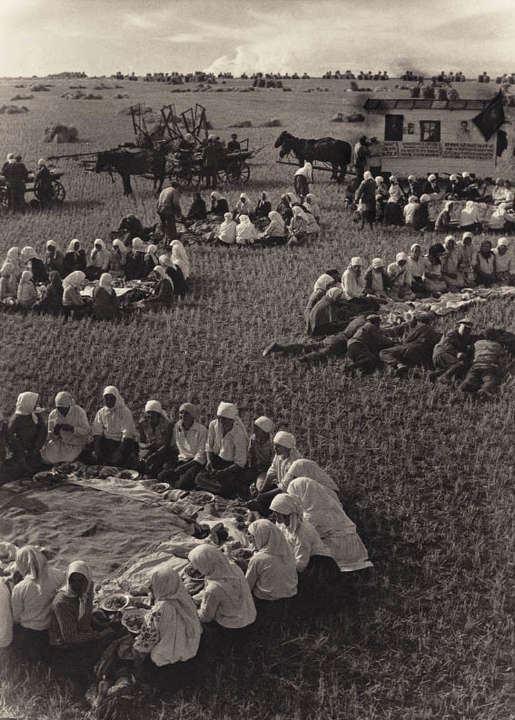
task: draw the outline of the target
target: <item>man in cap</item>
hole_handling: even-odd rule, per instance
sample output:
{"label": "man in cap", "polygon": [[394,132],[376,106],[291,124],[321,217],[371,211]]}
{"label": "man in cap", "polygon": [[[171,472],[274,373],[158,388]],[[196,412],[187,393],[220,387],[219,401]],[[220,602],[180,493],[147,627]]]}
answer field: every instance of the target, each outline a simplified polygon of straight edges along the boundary
{"label": "man in cap", "polygon": [[469,317],[464,317],[458,321],[455,328],[445,333],[433,349],[432,359],[435,370],[431,374],[431,379],[437,379],[442,383],[456,378],[463,379],[471,362],[474,342],[479,338],[472,334],[473,324]]}
{"label": "man in cap", "polygon": [[429,368],[432,363],[432,355],[434,347],[442,335],[433,329],[432,324],[436,317],[432,311],[418,311],[414,315],[415,326],[406,336],[401,344],[394,345],[379,351],[380,358],[384,364],[396,370],[399,374],[403,374],[408,368],[418,366]]}
{"label": "man in cap", "polygon": [[[1,173],[5,179],[7,187],[7,197],[9,209],[15,212],[20,202],[20,184],[18,176],[19,172],[16,157],[13,153],[8,153],[5,164],[3,164]],[[23,205],[24,201],[25,180],[23,180]]]}
{"label": "man in cap", "polygon": [[212,420],[209,425],[206,446],[207,461],[205,471],[197,477],[197,485],[216,492],[225,497],[233,497],[246,494],[249,488],[244,488],[244,469],[247,464],[248,436],[240,419],[237,407],[233,403],[219,402],[216,419]]}
{"label": "man in cap", "polygon": [[503,379],[506,354],[502,345],[497,341],[498,331],[489,327],[484,334],[484,339],[477,340],[473,347],[473,360],[464,380],[459,387],[462,391],[470,393],[474,392],[483,397],[489,397],[495,394]]}
{"label": "man in cap", "polygon": [[370,171],[365,171],[363,175],[363,179],[356,191],[355,196],[355,200],[358,212],[361,217],[361,230],[367,221],[371,229],[376,219],[377,206],[376,203],[376,195],[377,185]]}
{"label": "man in cap", "polygon": [[173,183],[170,186],[162,190],[159,196],[157,206],[157,212],[161,221],[163,233],[168,243],[177,238],[176,219],[182,217],[182,212],[180,202],[180,196],[178,188]]}
{"label": "man in cap", "polygon": [[203,162],[203,174],[207,188],[217,189],[217,174],[219,167],[220,153],[219,148],[215,142],[214,137],[210,136],[203,150],[202,160]]}
{"label": "man in cap", "polygon": [[354,147],[354,160],[356,176],[356,180],[360,183],[363,179],[364,173],[370,154],[368,143],[366,136],[361,136]]}
{"label": "man in cap", "polygon": [[394,341],[391,336],[397,334],[402,330],[401,326],[393,328],[389,331],[385,331],[380,328],[380,323],[381,319],[379,315],[373,314],[366,316],[364,323],[359,326],[349,339],[347,345],[348,368],[352,370],[357,370],[364,374],[370,374],[382,367],[380,356],[381,351],[394,345]]}
{"label": "man in cap", "polygon": [[239,153],[241,149],[241,146],[236,133],[232,133],[231,135],[231,139],[228,143],[227,148],[228,153]]}

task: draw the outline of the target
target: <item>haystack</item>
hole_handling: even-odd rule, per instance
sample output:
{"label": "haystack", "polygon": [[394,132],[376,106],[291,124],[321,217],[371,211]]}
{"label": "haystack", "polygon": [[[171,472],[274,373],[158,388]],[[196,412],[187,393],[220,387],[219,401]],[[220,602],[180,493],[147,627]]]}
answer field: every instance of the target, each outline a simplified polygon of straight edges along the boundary
{"label": "haystack", "polygon": [[277,118],[272,118],[274,119],[270,119],[264,123],[263,123],[262,127],[266,127],[271,128],[275,127],[279,127],[283,126],[281,120]]}
{"label": "haystack", "polygon": [[33,95],[24,96],[18,94],[11,98],[11,102],[16,101],[24,101],[33,99]]}
{"label": "haystack", "polygon": [[45,129],[44,142],[48,143],[53,142],[60,144],[63,143],[75,143],[79,141],[79,136],[77,128],[60,124],[55,125]]}
{"label": "haystack", "polygon": [[51,85],[39,84],[35,84],[29,89],[33,92],[46,92],[50,91]]}
{"label": "haystack", "polygon": [[248,128],[252,127],[252,122],[248,120],[244,120],[237,123],[233,123],[230,127],[237,128]]}
{"label": "haystack", "polygon": [[29,111],[27,107],[23,106],[11,105],[4,105],[0,107],[0,114],[20,114],[25,113]]}

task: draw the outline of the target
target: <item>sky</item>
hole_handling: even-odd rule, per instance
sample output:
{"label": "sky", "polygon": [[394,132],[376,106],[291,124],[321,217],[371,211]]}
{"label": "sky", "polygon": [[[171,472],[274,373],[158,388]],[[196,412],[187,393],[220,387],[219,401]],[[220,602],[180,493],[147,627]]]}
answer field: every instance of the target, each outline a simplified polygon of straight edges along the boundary
{"label": "sky", "polygon": [[485,70],[493,75],[515,70],[515,16],[513,0],[253,0],[65,0],[0,0],[0,76],[31,76],[67,71],[84,71],[89,75],[109,75],[117,71],[136,73],[203,70],[241,72],[307,72],[315,77],[329,69],[376,70],[385,69],[392,73],[409,68],[431,74],[440,70],[461,70],[470,76]]}

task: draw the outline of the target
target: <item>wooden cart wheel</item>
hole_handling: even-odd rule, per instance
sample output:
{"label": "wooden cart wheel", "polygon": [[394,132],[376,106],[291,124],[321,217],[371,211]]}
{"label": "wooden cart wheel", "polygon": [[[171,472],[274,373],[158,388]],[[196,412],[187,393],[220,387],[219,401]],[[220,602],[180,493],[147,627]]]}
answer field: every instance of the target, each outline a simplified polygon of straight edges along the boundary
{"label": "wooden cart wheel", "polygon": [[63,202],[66,196],[66,191],[62,183],[56,180],[52,180],[51,184],[53,195],[53,200],[60,203]]}
{"label": "wooden cart wheel", "polygon": [[226,181],[230,183],[236,183],[240,181],[241,173],[241,164],[238,162],[231,162],[225,170]]}
{"label": "wooden cart wheel", "polygon": [[3,212],[7,212],[8,210],[9,205],[8,200],[8,194],[7,187],[5,186],[0,186],[0,211]]}

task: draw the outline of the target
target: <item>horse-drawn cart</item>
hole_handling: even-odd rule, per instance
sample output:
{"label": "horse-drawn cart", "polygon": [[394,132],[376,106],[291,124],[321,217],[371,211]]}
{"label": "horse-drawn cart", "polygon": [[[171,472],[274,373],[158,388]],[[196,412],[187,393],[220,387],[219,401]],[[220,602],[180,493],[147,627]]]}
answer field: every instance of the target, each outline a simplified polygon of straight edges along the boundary
{"label": "horse-drawn cart", "polygon": [[[246,139],[240,142],[240,150],[235,152],[227,152],[224,148],[220,148],[220,156],[217,173],[218,185],[237,184],[245,184],[250,180],[251,168],[247,161],[257,153],[249,149],[249,141]],[[167,169],[167,176],[173,181],[185,187],[200,187],[205,176],[202,149],[196,149],[190,153],[180,151],[171,156]]]}
{"label": "horse-drawn cart", "polygon": [[[35,200],[39,203],[44,199],[51,204],[59,204],[63,202],[66,196],[66,191],[60,180],[65,173],[61,171],[51,170],[51,181],[50,186],[51,190],[51,194],[49,198],[42,198],[42,194],[40,184],[35,178],[33,174],[28,175],[30,176],[25,188],[25,193],[33,194]],[[4,176],[0,175],[0,208],[4,211],[8,209],[9,203],[9,196],[7,184]]]}

